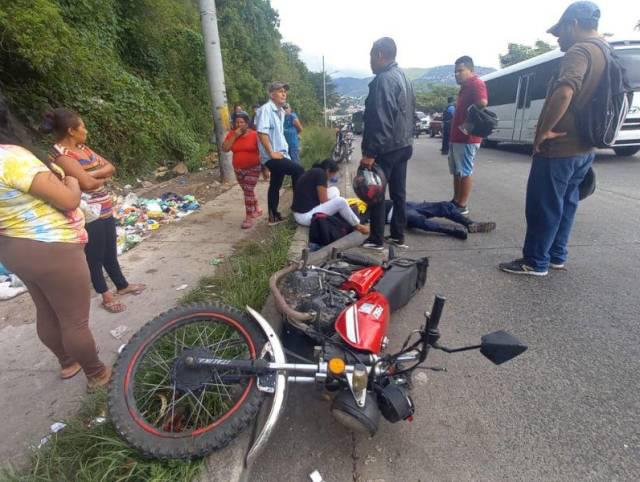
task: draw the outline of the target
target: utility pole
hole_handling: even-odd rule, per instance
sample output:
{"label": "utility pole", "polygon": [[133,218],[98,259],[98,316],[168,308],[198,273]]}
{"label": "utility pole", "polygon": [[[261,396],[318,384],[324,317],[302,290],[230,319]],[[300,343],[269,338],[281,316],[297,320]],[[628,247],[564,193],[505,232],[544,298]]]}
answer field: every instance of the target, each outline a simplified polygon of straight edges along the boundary
{"label": "utility pole", "polygon": [[216,140],[218,151],[221,182],[232,182],[232,173],[231,154],[223,152],[222,147],[225,135],[230,128],[224,75],[217,19],[215,0],[199,0],[202,34],[203,32],[208,82],[211,99],[213,103],[213,115]]}
{"label": "utility pole", "polygon": [[323,109],[324,123],[324,127],[327,127],[327,114],[326,93],[326,78],[325,67],[324,54],[322,57],[322,62],[323,84]]}

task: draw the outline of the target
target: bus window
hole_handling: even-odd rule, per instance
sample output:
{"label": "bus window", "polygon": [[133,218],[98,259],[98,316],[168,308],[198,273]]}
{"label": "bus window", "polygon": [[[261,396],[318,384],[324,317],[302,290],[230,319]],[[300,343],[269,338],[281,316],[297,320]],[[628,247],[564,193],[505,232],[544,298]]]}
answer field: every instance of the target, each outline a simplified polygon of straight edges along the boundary
{"label": "bus window", "polygon": [[628,80],[632,89],[636,91],[640,91],[640,49],[634,49],[616,49],[616,53],[620,59],[626,70]]}
{"label": "bus window", "polygon": [[489,103],[490,106],[502,105],[515,103],[519,76],[516,74],[512,74],[506,76],[488,80],[486,83],[488,91]]}

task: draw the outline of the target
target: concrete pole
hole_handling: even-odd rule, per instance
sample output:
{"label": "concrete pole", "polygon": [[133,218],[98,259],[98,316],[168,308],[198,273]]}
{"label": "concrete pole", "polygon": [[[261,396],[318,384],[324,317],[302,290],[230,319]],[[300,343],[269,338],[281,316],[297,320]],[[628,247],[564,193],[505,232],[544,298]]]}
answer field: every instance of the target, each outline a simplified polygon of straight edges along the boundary
{"label": "concrete pole", "polygon": [[224,75],[217,19],[215,0],[199,0],[199,5],[202,31],[204,40],[207,73],[210,95],[213,102],[213,116],[216,140],[219,157],[220,177],[222,182],[232,182],[233,178],[231,159],[231,153],[225,153],[222,149],[223,140],[230,126]]}
{"label": "concrete pole", "polygon": [[326,93],[326,80],[325,65],[324,56],[322,56],[322,62],[323,84],[323,109],[324,123],[324,127],[327,127],[327,114]]}

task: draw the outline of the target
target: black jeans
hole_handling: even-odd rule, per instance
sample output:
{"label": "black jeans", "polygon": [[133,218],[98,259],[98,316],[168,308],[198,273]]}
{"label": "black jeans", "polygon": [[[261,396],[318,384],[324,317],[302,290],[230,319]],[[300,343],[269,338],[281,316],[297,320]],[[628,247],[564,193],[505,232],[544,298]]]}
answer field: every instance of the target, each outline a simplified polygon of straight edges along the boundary
{"label": "black jeans", "polygon": [[[376,158],[376,162],[383,170],[387,179],[389,191],[389,196],[393,203],[393,212],[390,224],[390,234],[392,238],[404,241],[404,231],[406,224],[406,181],[407,165],[408,161],[412,155],[412,146],[408,146],[403,148],[381,155]],[[379,245],[383,244],[385,220],[385,207],[384,202],[370,207],[370,233],[368,241]]]}
{"label": "black jeans", "polygon": [[441,152],[444,153],[448,153],[449,149],[449,141],[451,125],[449,122],[447,122],[442,124],[442,141]]}
{"label": "black jeans", "polygon": [[96,220],[86,225],[86,229],[88,234],[88,242],[85,248],[85,253],[90,272],[92,284],[96,292],[102,294],[109,291],[103,274],[103,266],[106,271],[118,290],[127,289],[128,283],[121,270],[117,257],[117,238],[115,221],[112,215],[110,217]]}
{"label": "black jeans", "polygon": [[268,190],[268,210],[270,218],[274,216],[278,213],[280,191],[285,176],[290,175],[291,177],[294,190],[297,182],[300,177],[304,172],[304,168],[299,164],[288,159],[271,159],[265,163],[270,172],[270,182]]}

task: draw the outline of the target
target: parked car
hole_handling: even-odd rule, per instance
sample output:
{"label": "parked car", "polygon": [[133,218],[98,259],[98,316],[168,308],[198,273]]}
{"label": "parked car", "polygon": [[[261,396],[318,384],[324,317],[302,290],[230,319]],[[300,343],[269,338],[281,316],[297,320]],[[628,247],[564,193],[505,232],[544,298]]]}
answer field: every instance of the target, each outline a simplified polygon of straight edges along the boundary
{"label": "parked car", "polygon": [[417,119],[415,129],[416,134],[424,133],[427,134],[429,133],[429,125],[431,120],[430,116],[420,111],[416,111],[415,116]]}
{"label": "parked car", "polygon": [[429,124],[429,131],[430,137],[434,137],[442,134],[442,114],[434,114]]}

